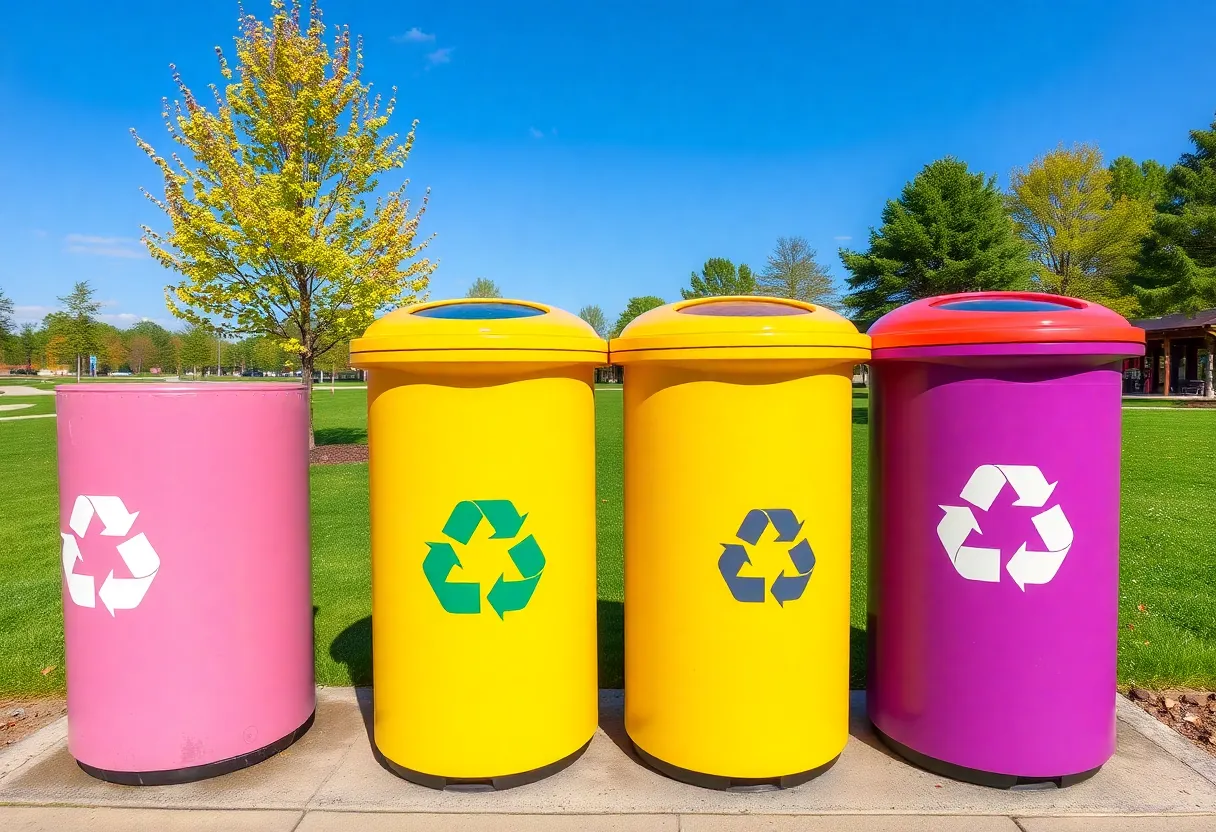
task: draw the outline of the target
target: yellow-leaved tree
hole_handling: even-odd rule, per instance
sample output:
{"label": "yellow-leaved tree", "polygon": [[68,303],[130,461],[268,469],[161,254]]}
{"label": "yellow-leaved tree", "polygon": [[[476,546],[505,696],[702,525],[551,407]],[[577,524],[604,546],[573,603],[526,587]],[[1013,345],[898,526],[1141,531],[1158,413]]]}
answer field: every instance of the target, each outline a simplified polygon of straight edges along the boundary
{"label": "yellow-leaved tree", "polygon": [[157,262],[180,273],[183,280],[166,288],[166,302],[174,316],[223,334],[265,334],[298,359],[305,386],[311,388],[313,368],[320,357],[360,335],[380,310],[423,298],[434,264],[420,255],[428,240],[415,241],[430,191],[413,214],[405,194],[408,180],[378,195],[370,207],[365,200],[379,189],[381,177],[405,165],[415,138],[416,120],[403,140],[386,130],[396,104],[396,88],[385,102],[362,78],[362,43],[344,27],[337,29],[330,49],[318,3],[311,3],[306,23],[295,0],[272,0],[273,14],[266,23],[251,15],[243,16],[235,43],[235,68],[216,47],[224,88],[210,84],[215,106],[204,106],[172,67],[181,98],[171,106],[166,98],[162,113],[170,136],[186,152],[161,155],[133,131],[136,141],[164,174],[164,199],[144,193],[168,215],[172,227],[165,233],[144,226],[143,241]]}
{"label": "yellow-leaved tree", "polygon": [[1034,280],[1039,290],[1100,302],[1125,315],[1134,315],[1139,307],[1128,280],[1153,216],[1151,205],[1124,197],[1114,198],[1111,191],[1112,176],[1096,146],[1078,145],[1070,149],[1059,148],[1036,159],[1027,169],[1015,169],[1011,175],[1011,193],[1008,199],[1009,211],[1024,239],[1032,245],[1032,257],[1042,266]]}

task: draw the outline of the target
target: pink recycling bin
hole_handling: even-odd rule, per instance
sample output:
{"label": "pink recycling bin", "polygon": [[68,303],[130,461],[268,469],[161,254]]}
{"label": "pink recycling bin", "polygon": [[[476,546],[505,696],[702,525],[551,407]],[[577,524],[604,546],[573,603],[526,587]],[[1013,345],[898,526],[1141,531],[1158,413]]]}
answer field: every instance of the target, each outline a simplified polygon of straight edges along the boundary
{"label": "pink recycling bin", "polygon": [[57,392],[61,554],[65,635],[69,750],[85,772],[104,780],[133,785],[184,782],[222,774],[253,764],[287,747],[309,728],[315,707],[309,535],[308,403],[305,391],[297,384],[128,384],[64,385]]}

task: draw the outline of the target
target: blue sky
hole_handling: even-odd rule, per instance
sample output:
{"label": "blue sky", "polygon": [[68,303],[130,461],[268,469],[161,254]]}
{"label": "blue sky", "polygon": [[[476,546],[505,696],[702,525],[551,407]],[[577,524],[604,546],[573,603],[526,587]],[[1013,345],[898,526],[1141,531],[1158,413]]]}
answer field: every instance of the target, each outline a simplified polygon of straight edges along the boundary
{"label": "blue sky", "polygon": [[[460,295],[477,276],[491,277],[508,293],[570,308],[598,302],[612,318],[633,294],[657,294],[671,300],[706,258],[721,255],[759,268],[778,235],[805,235],[839,281],[844,275],[835,251],[841,245],[862,246],[884,203],[925,163],[950,153],[1007,183],[1009,170],[1064,142],[1098,142],[1109,160],[1120,153],[1172,163],[1188,147],[1186,131],[1209,124],[1216,109],[1215,4],[1208,2],[1101,2],[643,3],[343,2],[323,2],[328,24],[347,23],[365,38],[366,77],[382,89],[400,87],[399,123],[420,119],[416,149],[406,170],[414,197],[433,189],[423,232],[436,235],[429,254],[441,262],[430,287],[432,298]],[[138,190],[159,187],[158,176],[126,132],[133,126],[158,147],[168,146],[159,119],[160,98],[175,93],[167,64],[175,63],[196,90],[218,79],[212,46],[230,49],[238,18],[236,2],[62,2],[9,4],[0,72],[0,287],[16,302],[19,319],[39,319],[77,279],[95,284],[107,319],[124,326],[145,316],[171,325],[161,290],[172,278],[144,255],[137,239],[141,222],[163,227],[166,221]],[[266,14],[267,0],[245,0],[247,11]]]}

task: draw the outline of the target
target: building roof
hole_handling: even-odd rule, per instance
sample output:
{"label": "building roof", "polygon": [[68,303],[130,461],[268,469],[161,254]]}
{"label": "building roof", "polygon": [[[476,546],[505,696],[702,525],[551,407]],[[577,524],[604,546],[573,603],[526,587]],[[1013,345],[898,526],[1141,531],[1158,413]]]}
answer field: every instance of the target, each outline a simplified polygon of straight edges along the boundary
{"label": "building roof", "polygon": [[1148,332],[1198,328],[1216,326],[1216,308],[1198,311],[1194,314],[1178,313],[1157,318],[1134,320],[1130,322],[1134,325]]}

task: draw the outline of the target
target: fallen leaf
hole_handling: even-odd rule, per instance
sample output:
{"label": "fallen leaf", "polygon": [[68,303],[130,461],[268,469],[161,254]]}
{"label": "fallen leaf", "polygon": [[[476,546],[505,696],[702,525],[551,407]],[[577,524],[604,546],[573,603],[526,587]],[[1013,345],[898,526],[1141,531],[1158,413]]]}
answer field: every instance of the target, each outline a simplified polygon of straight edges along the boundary
{"label": "fallen leaf", "polygon": [[1130,623],[1128,625],[1128,629],[1130,630],[1134,630],[1134,625]]}
{"label": "fallen leaf", "polygon": [[1143,604],[1139,604],[1137,607],[1138,611],[1142,612],[1146,612],[1147,607]]}
{"label": "fallen leaf", "polygon": [[52,665],[42,669],[41,674],[45,676],[47,675],[56,669],[56,666]]}

